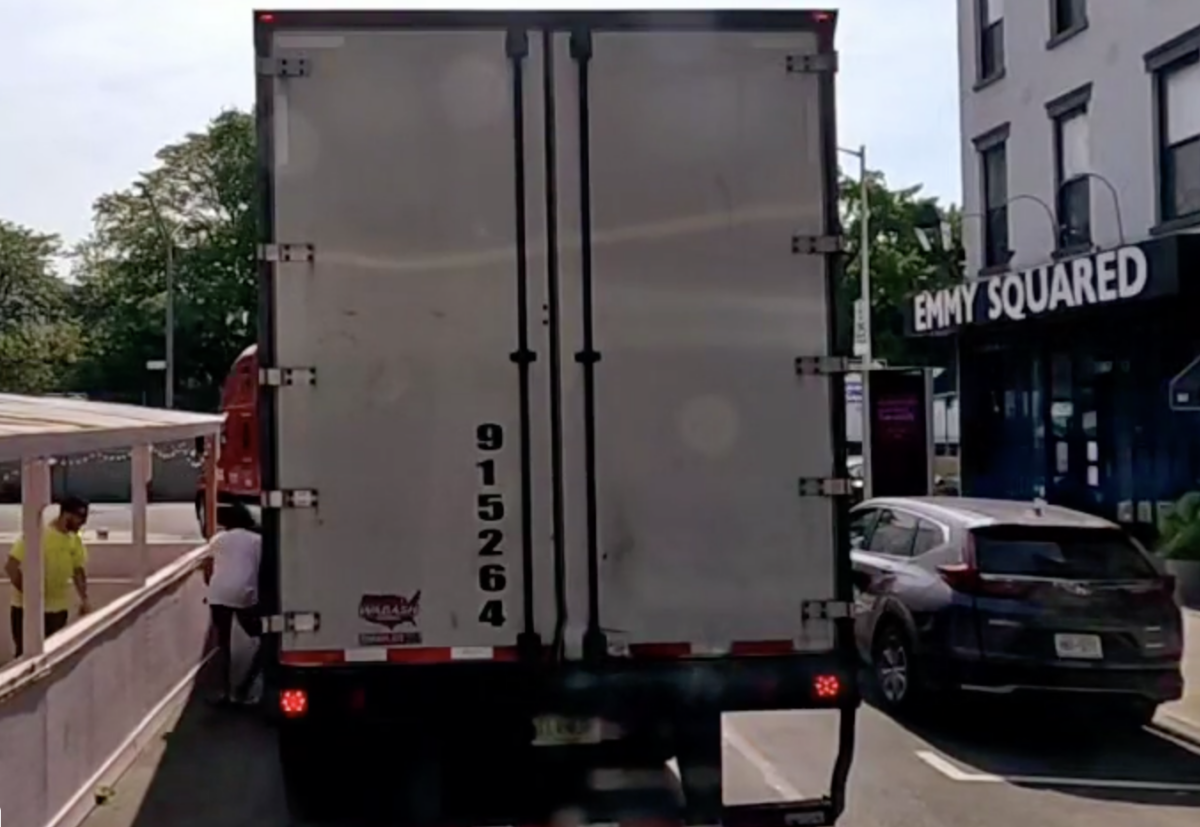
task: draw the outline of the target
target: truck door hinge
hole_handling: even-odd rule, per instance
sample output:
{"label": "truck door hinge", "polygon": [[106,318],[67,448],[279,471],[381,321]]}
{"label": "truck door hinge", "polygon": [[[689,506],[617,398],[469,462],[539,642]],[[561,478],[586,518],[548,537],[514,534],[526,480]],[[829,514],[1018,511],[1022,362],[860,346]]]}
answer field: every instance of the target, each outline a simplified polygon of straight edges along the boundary
{"label": "truck door hinge", "polygon": [[313,386],[317,385],[315,368],[305,367],[288,368],[283,366],[274,368],[259,368],[259,385],[263,387],[280,387],[296,385],[308,385]]}
{"label": "truck door hinge", "polygon": [[791,250],[793,254],[802,255],[827,255],[845,252],[845,245],[843,236],[837,235],[818,236],[792,235],[791,240]]}
{"label": "truck door hinge", "polygon": [[785,56],[785,68],[787,73],[792,74],[829,73],[837,73],[839,66],[838,54],[835,50],[816,54],[790,55]]}
{"label": "truck door hinge", "polygon": [[795,370],[797,375],[805,376],[842,374],[856,371],[861,368],[861,363],[849,357],[835,356],[819,356],[815,357],[797,357],[795,361]]}
{"label": "truck door hinge", "polygon": [[263,508],[283,509],[288,508],[315,508],[318,504],[318,491],[310,489],[288,489],[282,490],[263,491],[261,494],[260,503]]}
{"label": "truck door hinge", "polygon": [[315,612],[287,612],[277,615],[267,616],[262,618],[264,630],[269,633],[310,633],[318,631],[320,627],[320,614]]}
{"label": "truck door hinge", "polygon": [[292,262],[311,262],[315,260],[315,249],[313,244],[283,244],[271,243],[258,246],[258,261],[285,263]]}
{"label": "truck door hinge", "polygon": [[801,621],[832,619],[847,618],[854,617],[855,609],[853,602],[830,600],[801,601]]}
{"label": "truck door hinge", "polygon": [[798,482],[798,492],[800,497],[839,497],[850,496],[853,491],[852,479],[844,478],[800,478]]}
{"label": "truck door hinge", "polygon": [[257,63],[258,75],[273,77],[308,77],[311,72],[311,64],[309,58],[297,56],[290,57],[274,57],[260,58]]}

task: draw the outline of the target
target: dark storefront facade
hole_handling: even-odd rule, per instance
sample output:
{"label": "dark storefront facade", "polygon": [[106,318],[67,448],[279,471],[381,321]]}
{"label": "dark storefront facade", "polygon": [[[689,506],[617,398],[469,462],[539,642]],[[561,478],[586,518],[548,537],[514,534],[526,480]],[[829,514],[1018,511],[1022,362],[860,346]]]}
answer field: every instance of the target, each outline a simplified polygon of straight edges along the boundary
{"label": "dark storefront facade", "polygon": [[915,296],[909,306],[909,329],[915,335],[956,335],[958,343],[962,480],[965,495],[1026,499],[1040,497],[1131,524],[1155,524],[1160,503],[1173,501],[1188,490],[1200,489],[1200,413],[1171,409],[1170,381],[1200,356],[1200,236],[1177,235],[980,280],[973,289],[969,286]]}

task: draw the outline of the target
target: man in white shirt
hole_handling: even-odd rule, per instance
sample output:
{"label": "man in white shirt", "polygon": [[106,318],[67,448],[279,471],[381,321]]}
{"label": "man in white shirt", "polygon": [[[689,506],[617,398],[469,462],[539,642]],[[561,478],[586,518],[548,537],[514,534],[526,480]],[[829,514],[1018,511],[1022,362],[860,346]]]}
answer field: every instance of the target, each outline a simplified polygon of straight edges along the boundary
{"label": "man in white shirt", "polygon": [[213,626],[216,634],[217,666],[221,682],[221,693],[213,700],[220,705],[249,702],[249,694],[263,666],[263,648],[258,644],[246,674],[235,689],[232,680],[231,650],[232,628],[234,619],[249,637],[258,638],[261,632],[261,623],[257,609],[259,568],[261,559],[261,541],[254,518],[243,504],[221,506],[218,512],[219,530],[208,543],[208,553],[204,562],[204,571]]}

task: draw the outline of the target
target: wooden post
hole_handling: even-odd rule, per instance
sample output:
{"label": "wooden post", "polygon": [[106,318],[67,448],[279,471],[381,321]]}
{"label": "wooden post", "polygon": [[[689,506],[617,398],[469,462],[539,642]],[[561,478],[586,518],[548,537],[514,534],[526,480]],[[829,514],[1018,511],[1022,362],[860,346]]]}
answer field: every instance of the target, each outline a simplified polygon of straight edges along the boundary
{"label": "wooden post", "polygon": [[152,446],[148,444],[139,444],[131,448],[131,479],[132,541],[137,562],[137,577],[143,585],[152,572],[152,564],[148,539],[148,517],[147,512],[152,471]]}
{"label": "wooden post", "polygon": [[204,481],[204,506],[205,540],[209,539],[216,531],[219,446],[219,439],[214,435],[205,436],[204,467],[203,475]]}
{"label": "wooden post", "polygon": [[44,568],[42,548],[43,528],[43,513],[50,500],[50,476],[48,459],[43,458],[31,458],[22,461],[22,532],[25,548],[25,555],[22,565],[24,621],[22,642],[25,657],[34,657],[43,654],[45,640],[44,617]]}

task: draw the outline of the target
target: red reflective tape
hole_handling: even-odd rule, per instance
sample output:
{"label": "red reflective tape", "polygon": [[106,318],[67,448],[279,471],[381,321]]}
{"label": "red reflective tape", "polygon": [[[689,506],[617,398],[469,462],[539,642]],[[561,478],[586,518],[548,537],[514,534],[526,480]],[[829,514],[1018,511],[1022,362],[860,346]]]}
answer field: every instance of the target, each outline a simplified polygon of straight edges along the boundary
{"label": "red reflective tape", "polygon": [[307,651],[288,651],[280,653],[280,663],[284,665],[294,665],[305,666],[341,664],[345,662],[344,650],[309,650]]}
{"label": "red reflective tape", "polygon": [[519,660],[519,652],[516,646],[511,647],[494,647],[492,661],[511,662],[515,662]]}
{"label": "red reflective tape", "polygon": [[737,641],[731,644],[730,656],[778,656],[794,654],[796,646],[792,640],[765,640],[763,641]]}
{"label": "red reflective tape", "polygon": [[450,649],[442,647],[433,648],[388,648],[387,653],[387,662],[392,663],[423,664],[448,662],[450,658]]}

